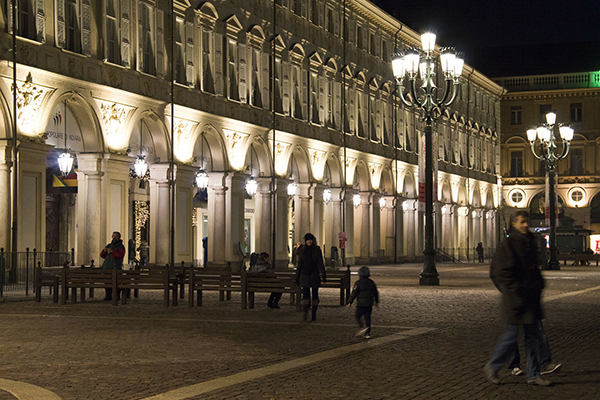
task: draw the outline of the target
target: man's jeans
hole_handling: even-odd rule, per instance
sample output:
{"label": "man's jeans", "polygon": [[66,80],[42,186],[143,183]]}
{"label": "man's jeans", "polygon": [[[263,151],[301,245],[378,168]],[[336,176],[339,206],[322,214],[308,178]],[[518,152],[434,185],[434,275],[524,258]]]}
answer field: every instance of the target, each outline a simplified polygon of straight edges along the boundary
{"label": "man's jeans", "polygon": [[[523,324],[525,335],[525,344],[527,360],[526,362],[527,366],[526,371],[527,379],[531,380],[540,376],[540,349],[542,341],[541,331],[539,328],[539,323],[533,324]],[[499,371],[505,363],[509,361],[514,354],[514,349],[518,339],[519,325],[511,325],[507,324],[504,332],[499,339],[494,351],[491,359],[488,364],[493,371]]]}
{"label": "man's jeans", "polygon": [[[545,333],[543,327],[542,321],[539,319],[539,328],[541,332],[542,339],[540,349],[540,366],[542,372],[552,361],[551,352],[549,343],[548,338]],[[520,366],[520,355],[518,345],[518,343],[514,343],[514,352],[513,356],[509,358],[508,366],[509,370]]]}

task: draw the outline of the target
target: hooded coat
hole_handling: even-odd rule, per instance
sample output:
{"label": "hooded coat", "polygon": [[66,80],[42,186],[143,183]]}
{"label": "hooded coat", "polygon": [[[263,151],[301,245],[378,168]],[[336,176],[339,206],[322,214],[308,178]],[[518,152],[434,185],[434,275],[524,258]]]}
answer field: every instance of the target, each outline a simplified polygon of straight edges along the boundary
{"label": "hooded coat", "polygon": [[105,248],[111,248],[113,253],[109,253],[104,250],[103,249],[100,255],[101,258],[105,259],[100,269],[110,270],[115,269],[121,270],[123,265],[123,260],[125,253],[125,248],[121,239],[117,240],[119,241],[108,243]]}
{"label": "hooded coat", "polygon": [[298,263],[296,273],[296,278],[297,284],[301,287],[310,287],[314,288],[320,286],[321,282],[320,273],[324,282],[326,279],[326,272],[324,267],[323,256],[320,247],[313,243],[312,246],[304,245],[298,259]]}
{"label": "hooded coat", "polygon": [[513,228],[509,237],[501,243],[495,254],[490,267],[490,278],[502,294],[502,305],[507,324],[516,325],[537,323],[543,316],[541,305],[541,294],[544,287],[544,282],[539,268],[541,264],[534,236],[530,233],[523,234]]}

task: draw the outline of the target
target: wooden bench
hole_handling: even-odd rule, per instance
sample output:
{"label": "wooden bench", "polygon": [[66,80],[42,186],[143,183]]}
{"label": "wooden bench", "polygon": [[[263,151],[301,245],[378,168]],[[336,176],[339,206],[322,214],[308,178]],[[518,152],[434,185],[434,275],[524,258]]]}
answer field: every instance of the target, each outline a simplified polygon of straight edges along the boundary
{"label": "wooden bench", "polygon": [[194,293],[196,296],[196,306],[202,306],[202,299],[203,291],[219,291],[219,301],[230,300],[232,291],[241,292],[242,288],[241,279],[241,275],[233,275],[230,270],[220,269],[211,269],[190,267],[188,270],[189,284],[189,307],[194,307]]}
{"label": "wooden bench", "polygon": [[599,264],[600,254],[558,254],[558,261],[564,261],[564,265],[567,265],[567,261],[573,261],[575,265],[581,265],[581,261],[595,261],[597,267]]}
{"label": "wooden bench", "polygon": [[297,310],[300,310],[300,305],[301,289],[296,283],[294,272],[282,272],[278,271],[274,273],[254,273],[242,271],[242,309],[250,308],[254,308],[254,297],[256,292],[273,293],[290,293],[291,297],[291,304],[295,301]]}
{"label": "wooden bench", "polygon": [[35,302],[41,302],[42,288],[48,286],[50,294],[52,294],[54,303],[59,303],[60,282],[60,278],[62,271],[62,267],[51,267],[41,268],[41,261],[38,261],[38,265],[35,269],[35,276],[34,280],[35,284]]}
{"label": "wooden bench", "polygon": [[[68,296],[69,289],[71,289],[71,302],[76,303],[76,299],[77,289],[81,289],[81,301],[85,300],[85,289],[106,288],[113,288],[113,293],[116,294],[117,280],[116,270],[105,270],[94,268],[75,268],[63,267],[61,275],[62,290],[61,293],[61,304],[66,304]],[[117,298],[115,294],[113,298],[113,304],[116,305]]]}
{"label": "wooden bench", "polygon": [[[173,291],[173,305],[177,305],[177,286],[170,279],[170,273],[168,268],[153,268],[142,270],[115,270],[116,280],[116,289],[121,290],[121,304],[127,304],[127,296],[125,291],[154,290],[163,290],[163,306],[169,307],[169,292]],[[117,296],[114,289],[113,298],[113,304],[117,305]]]}
{"label": "wooden bench", "polygon": [[334,288],[340,290],[340,306],[345,306],[346,305],[350,295],[351,278],[350,273],[350,265],[347,265],[346,270],[327,270],[326,273],[327,279],[325,282],[321,282],[321,287],[326,288]]}

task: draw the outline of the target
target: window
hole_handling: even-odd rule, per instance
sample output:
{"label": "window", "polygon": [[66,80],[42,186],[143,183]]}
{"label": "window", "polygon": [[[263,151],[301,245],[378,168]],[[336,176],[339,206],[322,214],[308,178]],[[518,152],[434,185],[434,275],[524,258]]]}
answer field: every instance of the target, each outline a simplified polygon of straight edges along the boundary
{"label": "window", "polygon": [[327,30],[328,32],[333,34],[334,32],[334,24],[333,9],[329,8],[327,8]]}
{"label": "window", "polygon": [[282,67],[282,62],[280,56],[275,58],[274,83],[274,102],[275,100],[274,108],[277,113],[283,114],[282,93],[281,94],[282,88],[281,79],[282,71],[281,73]]}
{"label": "window", "polygon": [[202,76],[202,88],[204,92],[214,93],[214,81],[212,69],[212,33],[205,27],[203,26],[201,36],[202,34],[202,67],[203,71]]}
{"label": "window", "polygon": [[516,190],[512,192],[511,197],[512,202],[516,204],[520,203],[524,198],[523,192],[519,190]]}
{"label": "window", "polygon": [[174,32],[174,38],[175,42],[174,51],[174,72],[175,76],[174,78],[176,82],[181,84],[185,84],[187,80],[186,77],[185,52],[185,21],[181,18],[177,17]]}
{"label": "window", "polygon": [[334,102],[333,98],[334,92],[334,83],[331,79],[327,81],[327,120],[326,118],[327,123],[327,127],[335,128],[334,115]]}
{"label": "window", "polygon": [[[36,40],[36,14],[33,7],[34,1],[32,0],[17,0],[16,4],[17,14],[17,25],[16,34],[19,36],[30,39]],[[10,18],[12,14],[10,10],[7,14],[7,18]],[[8,0],[7,7],[11,7],[11,0]],[[6,22],[12,25],[12,20]]]}
{"label": "window", "polygon": [[261,89],[260,82],[260,50],[252,47],[251,52],[252,56],[251,61],[251,99],[251,104],[257,107],[262,107]]}
{"label": "window", "polygon": [[140,4],[140,25],[139,30],[140,30],[138,39],[140,42],[139,44],[141,55],[139,70],[148,74],[155,74],[155,58],[153,38],[154,25],[153,22],[153,8],[146,4]]}
{"label": "window", "polygon": [[584,175],[584,171],[583,148],[572,148],[570,152],[570,163],[569,174],[573,176]]}
{"label": "window", "polygon": [[301,15],[302,7],[302,0],[290,0],[293,1],[293,8],[292,8],[294,13],[300,16]]}
{"label": "window", "polygon": [[374,33],[372,31],[370,34],[370,53],[374,56],[378,56],[377,51],[376,41],[376,37]]}
{"label": "window", "polygon": [[317,0],[310,0],[310,20],[313,24],[318,25],[319,11],[317,5]]}
{"label": "window", "polygon": [[574,189],[571,193],[571,199],[575,202],[579,202],[583,199],[584,195],[582,190],[580,189]]}
{"label": "window", "polygon": [[510,151],[510,177],[523,177],[523,155],[522,151]]}
{"label": "window", "polygon": [[511,107],[510,112],[511,121],[511,125],[521,125],[522,123],[522,109],[521,105],[516,107]]}
{"label": "window", "polygon": [[582,103],[572,103],[570,106],[570,121],[573,122],[581,122],[582,120]]}
{"label": "window", "polygon": [[239,91],[237,73],[237,47],[236,42],[232,40],[228,40],[227,55],[227,61],[228,91],[228,98],[239,101]]}
{"label": "window", "polygon": [[106,0],[106,60],[112,63],[119,64],[121,63],[120,43],[119,36],[119,26],[117,18],[119,14],[119,3],[115,0]]}
{"label": "window", "polygon": [[540,123],[546,123],[546,114],[552,111],[552,106],[547,104],[545,105],[541,105],[539,106],[540,114]]}
{"label": "window", "polygon": [[389,56],[387,47],[387,43],[384,39],[382,42],[382,51],[381,58],[382,58],[384,62],[389,62]]}
{"label": "window", "polygon": [[319,112],[318,95],[318,80],[317,73],[311,71],[310,76],[310,108],[311,122],[316,124],[320,124]]}
{"label": "window", "polygon": [[356,44],[358,48],[362,49],[364,45],[362,38],[363,38],[362,31],[363,28],[361,26],[357,26],[356,31],[357,33]]}
{"label": "window", "polygon": [[380,140],[379,139],[378,134],[376,127],[376,104],[375,97],[371,96],[369,99],[369,126],[370,136],[371,140],[376,141]]}
{"label": "window", "polygon": [[65,49],[75,52],[80,53],[81,51],[81,31],[79,21],[79,9],[77,0],[66,0],[65,3],[66,17],[65,21],[66,41]]}
{"label": "window", "polygon": [[302,107],[301,88],[302,83],[301,80],[300,67],[297,65],[292,65],[292,93],[293,99],[292,103],[293,109],[293,117],[299,119],[303,119]]}

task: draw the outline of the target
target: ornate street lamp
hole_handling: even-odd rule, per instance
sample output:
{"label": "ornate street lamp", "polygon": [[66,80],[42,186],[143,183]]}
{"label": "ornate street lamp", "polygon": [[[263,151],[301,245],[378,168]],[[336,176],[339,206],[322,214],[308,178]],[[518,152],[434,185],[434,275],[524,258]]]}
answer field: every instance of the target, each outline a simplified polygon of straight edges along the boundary
{"label": "ornate street lamp", "polygon": [[252,172],[253,164],[253,151],[251,146],[250,149],[251,156],[250,171],[250,178],[246,181],[245,188],[246,191],[249,196],[252,197],[256,194],[258,188],[258,184],[254,177],[253,176],[253,170]]}
{"label": "ornate street lamp", "polygon": [[[560,265],[557,257],[556,238],[556,215],[555,168],[557,161],[564,159],[567,155],[569,150],[570,142],[573,138],[574,132],[573,128],[566,124],[559,124],[559,133],[562,140],[562,151],[558,156],[556,153],[557,147],[555,140],[556,115],[554,112],[546,113],[546,123],[527,130],[527,137],[530,143],[532,152],[537,159],[544,161],[546,170],[549,210],[550,236],[550,259],[547,265],[547,269],[552,270],[560,270]],[[540,148],[540,155],[536,150],[536,143]]]}
{"label": "ornate street lamp", "polygon": [[[424,33],[421,37],[423,50],[415,48],[409,49],[403,54],[396,55],[392,61],[393,72],[398,84],[398,92],[403,103],[407,106],[422,109],[424,114],[425,128],[425,218],[425,237],[424,264],[419,283],[423,285],[439,285],[439,276],[436,269],[435,261],[433,204],[434,200],[433,183],[433,134],[432,123],[442,113],[444,109],[452,104],[457,96],[464,60],[457,55],[453,48],[442,48],[439,57],[434,55],[436,35],[432,33]],[[437,87],[434,81],[436,68],[441,67],[444,76],[445,84],[442,97],[438,99],[436,95]],[[418,94],[416,79],[419,72],[422,82],[421,89]],[[404,92],[404,82],[408,75],[407,83],[410,97],[406,96]]]}
{"label": "ornate street lamp", "polygon": [[64,150],[59,156],[57,162],[60,170],[63,176],[66,176],[71,172],[74,160],[73,156],[68,152],[67,143],[67,106],[65,100],[64,105]]}
{"label": "ornate street lamp", "polygon": [[380,209],[384,209],[387,203],[387,201],[385,197],[382,197],[379,199],[379,203]]}
{"label": "ornate street lamp", "polygon": [[145,183],[149,178],[149,167],[144,155],[142,154],[143,144],[143,122],[144,121],[140,120],[140,136],[139,153],[134,163],[133,167],[130,171],[131,177],[140,179],[139,189],[145,189]]}
{"label": "ornate street lamp", "polygon": [[358,194],[354,194],[353,197],[353,204],[355,208],[359,207],[361,203],[361,196]]}
{"label": "ornate street lamp", "polygon": [[323,192],[323,199],[326,204],[330,204],[328,203],[330,202],[332,197],[332,193],[330,189],[329,188],[325,188]]}
{"label": "ornate street lamp", "polygon": [[287,187],[287,193],[289,197],[294,197],[296,193],[297,187],[297,185],[293,182],[291,183],[289,183]]}
{"label": "ornate street lamp", "polygon": [[201,150],[202,148],[201,157],[201,166],[195,177],[196,185],[199,189],[205,189],[208,187],[209,177],[207,173],[204,168],[204,131],[202,134],[202,145]]}

